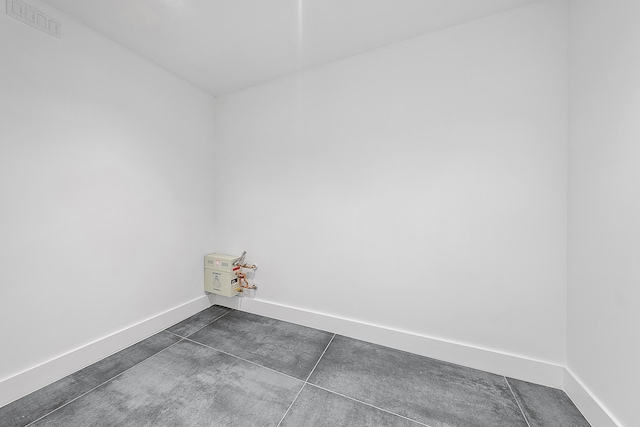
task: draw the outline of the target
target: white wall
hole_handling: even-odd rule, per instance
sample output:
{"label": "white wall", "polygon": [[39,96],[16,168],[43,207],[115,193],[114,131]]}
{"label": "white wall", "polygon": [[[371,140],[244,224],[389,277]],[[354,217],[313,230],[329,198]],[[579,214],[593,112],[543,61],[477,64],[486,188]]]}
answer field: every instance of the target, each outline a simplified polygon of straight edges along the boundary
{"label": "white wall", "polygon": [[63,21],[61,41],[0,13],[0,202],[0,323],[0,381],[43,362],[202,295],[202,254],[212,250],[215,188],[213,178],[214,98],[102,37],[41,2],[29,2]]}
{"label": "white wall", "polygon": [[633,0],[580,0],[571,2],[570,41],[570,76],[571,112],[569,212],[568,358],[569,369],[609,410],[623,426],[640,426],[638,385],[640,381],[640,244],[640,143],[640,51],[637,44],[640,39],[640,2]]}
{"label": "white wall", "polygon": [[237,254],[245,248],[259,267],[256,278],[260,300],[351,319],[553,363],[565,364],[566,288],[567,63],[566,2],[543,1],[527,7],[418,38],[221,97],[217,101],[216,173],[218,234],[218,250]]}

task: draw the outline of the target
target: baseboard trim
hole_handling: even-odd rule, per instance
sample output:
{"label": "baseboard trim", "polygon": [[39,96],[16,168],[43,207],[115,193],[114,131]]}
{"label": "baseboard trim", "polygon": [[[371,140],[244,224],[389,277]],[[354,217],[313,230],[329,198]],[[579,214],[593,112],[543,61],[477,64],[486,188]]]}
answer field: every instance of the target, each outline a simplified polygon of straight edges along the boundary
{"label": "baseboard trim", "polygon": [[301,309],[261,300],[246,298],[226,298],[217,295],[214,303],[240,310],[335,333],[357,339],[477,369],[513,378],[561,389],[564,381],[564,367],[549,362],[541,361],[502,352],[444,340],[386,327]]}
{"label": "baseboard trim", "polygon": [[592,425],[600,427],[623,427],[599,400],[571,370],[559,365],[494,350],[481,348],[466,344],[453,342],[400,330],[260,300],[245,298],[227,298],[210,295],[204,295],[65,353],[10,377],[0,380],[0,407],[5,405],[148,337],[214,304],[218,304],[243,311],[315,328],[417,354],[517,379],[564,390]]}
{"label": "baseboard trim", "polygon": [[565,368],[564,389],[567,394],[593,427],[624,427],[606,408],[602,403],[579,378],[579,377],[568,368]]}
{"label": "baseboard trim", "polygon": [[148,337],[212,305],[213,298],[204,295],[195,299],[153,316],[82,346],[7,378],[0,380],[0,407],[1,407],[60,379],[99,360],[119,351]]}

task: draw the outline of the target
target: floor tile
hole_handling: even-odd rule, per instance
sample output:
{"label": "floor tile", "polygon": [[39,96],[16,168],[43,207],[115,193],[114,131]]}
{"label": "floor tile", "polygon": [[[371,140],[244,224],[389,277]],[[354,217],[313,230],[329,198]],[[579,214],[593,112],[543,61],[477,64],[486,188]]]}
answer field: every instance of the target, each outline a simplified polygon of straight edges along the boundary
{"label": "floor tile", "polygon": [[0,409],[0,426],[24,426],[83,394],[164,349],[178,342],[180,338],[163,331],[89,366],[1,408]]}
{"label": "floor tile", "polygon": [[506,382],[506,378],[484,372],[340,336],[336,336],[310,378],[310,382],[339,393],[434,427],[480,427],[484,426],[527,427],[525,420]]}
{"label": "floor tile", "polygon": [[528,420],[531,427],[554,427],[558,426],[567,427],[590,427],[590,425],[573,403],[564,391],[509,378],[508,380]]}
{"label": "floor tile", "polygon": [[282,427],[298,427],[303,426],[326,427],[346,426],[353,427],[369,427],[373,426],[380,427],[392,426],[405,427],[421,427],[421,425],[392,414],[318,388],[312,385],[306,385],[304,389],[281,424]]}
{"label": "floor tile", "polygon": [[302,386],[302,382],[189,341],[182,341],[131,369],[120,376],[37,422],[37,426],[253,426],[276,426]]}
{"label": "floor tile", "polygon": [[85,378],[93,384],[98,385],[121,373],[181,340],[180,338],[164,331],[162,331],[113,355],[101,360],[78,372],[72,375]]}
{"label": "floor tile", "polygon": [[240,357],[294,377],[305,380],[317,362],[332,337],[331,333],[239,311],[234,311],[189,337],[193,340]]}
{"label": "floor tile", "polygon": [[178,323],[167,329],[168,331],[183,337],[187,337],[200,329],[213,322],[221,316],[232,310],[218,305],[214,305]]}

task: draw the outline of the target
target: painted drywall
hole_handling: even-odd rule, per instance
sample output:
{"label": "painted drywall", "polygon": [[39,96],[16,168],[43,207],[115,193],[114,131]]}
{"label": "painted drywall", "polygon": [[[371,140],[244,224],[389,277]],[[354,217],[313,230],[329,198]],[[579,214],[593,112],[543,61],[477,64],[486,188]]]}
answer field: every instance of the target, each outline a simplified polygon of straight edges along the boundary
{"label": "painted drywall", "polygon": [[216,186],[217,250],[229,253],[248,251],[248,260],[257,263],[258,300],[553,363],[564,364],[566,322],[567,4],[562,1],[543,1],[519,9],[421,37],[217,98],[215,174]]}
{"label": "painted drywall", "polygon": [[637,44],[640,39],[640,3],[634,0],[577,0],[571,2],[570,37],[570,100],[569,241],[568,326],[568,367],[593,395],[604,404],[622,426],[640,426],[638,406],[640,375],[640,224],[640,161],[640,51]]}
{"label": "painted drywall", "polygon": [[29,3],[62,21],[62,39],[53,38],[2,13],[0,17],[0,94],[0,326],[0,380],[202,296],[202,254],[212,250],[215,188],[213,178],[214,98],[101,36],[41,2],[33,1]]}

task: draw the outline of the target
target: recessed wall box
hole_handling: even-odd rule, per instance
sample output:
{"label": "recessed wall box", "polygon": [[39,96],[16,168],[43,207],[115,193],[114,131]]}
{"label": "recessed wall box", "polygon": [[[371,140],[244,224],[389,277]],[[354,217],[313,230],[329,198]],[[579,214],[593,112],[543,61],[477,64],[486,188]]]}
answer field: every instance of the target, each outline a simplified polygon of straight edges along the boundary
{"label": "recessed wall box", "polygon": [[204,291],[227,297],[231,297],[235,296],[240,292],[236,291],[239,287],[238,278],[235,273],[233,262],[239,259],[239,256],[234,256],[214,253],[205,255],[204,264]]}

